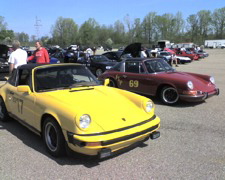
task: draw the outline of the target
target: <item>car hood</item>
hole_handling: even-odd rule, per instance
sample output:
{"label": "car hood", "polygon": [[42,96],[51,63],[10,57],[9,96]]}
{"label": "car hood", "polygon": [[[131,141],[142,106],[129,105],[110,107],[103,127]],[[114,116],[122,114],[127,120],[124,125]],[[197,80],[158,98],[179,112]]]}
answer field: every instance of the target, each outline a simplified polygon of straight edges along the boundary
{"label": "car hood", "polygon": [[160,74],[159,72],[158,76],[159,74],[158,78],[163,79],[164,79],[165,82],[171,82],[172,84],[176,84],[178,86],[182,87],[183,90],[184,84],[185,86],[188,81],[192,81],[194,88],[193,90],[200,90],[206,92],[214,90],[215,86],[204,79],[197,75],[193,75],[192,73],[184,72],[175,71],[173,72],[168,72]]}
{"label": "car hood", "polygon": [[0,58],[7,58],[8,53],[9,49],[9,47],[5,45],[1,44],[0,45]]}
{"label": "car hood", "polygon": [[121,55],[121,56],[125,54],[131,54],[133,58],[134,57],[138,57],[139,55],[140,50],[141,52],[141,43],[135,43],[128,45],[123,51]]}
{"label": "car hood", "polygon": [[[140,122],[146,120],[150,117],[154,115],[154,111],[150,114],[146,113],[142,107],[142,102],[138,100],[134,101],[130,100],[132,99],[130,92],[126,92],[118,89],[104,86],[94,86],[96,87],[82,88],[75,88],[71,90],[62,90],[51,92],[46,92],[45,95],[49,97],[42,97],[52,99],[57,101],[57,105],[60,107],[66,107],[72,111],[70,112],[77,115],[80,114],[89,114],[93,122],[99,125],[103,131],[113,130],[114,129],[129,126]],[[123,94],[129,93],[129,97]],[[141,96],[138,96],[141,100]],[[136,97],[135,93],[133,96]]]}

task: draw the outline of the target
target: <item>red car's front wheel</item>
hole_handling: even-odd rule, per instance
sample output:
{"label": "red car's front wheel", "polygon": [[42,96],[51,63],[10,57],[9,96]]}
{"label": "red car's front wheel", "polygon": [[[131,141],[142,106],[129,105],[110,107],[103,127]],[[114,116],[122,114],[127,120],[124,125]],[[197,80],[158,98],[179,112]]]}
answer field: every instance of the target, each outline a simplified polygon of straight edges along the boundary
{"label": "red car's front wheel", "polygon": [[168,86],[164,86],[161,91],[160,94],[160,98],[164,104],[171,105],[173,105],[177,103],[179,99],[179,95],[177,91],[174,87]]}

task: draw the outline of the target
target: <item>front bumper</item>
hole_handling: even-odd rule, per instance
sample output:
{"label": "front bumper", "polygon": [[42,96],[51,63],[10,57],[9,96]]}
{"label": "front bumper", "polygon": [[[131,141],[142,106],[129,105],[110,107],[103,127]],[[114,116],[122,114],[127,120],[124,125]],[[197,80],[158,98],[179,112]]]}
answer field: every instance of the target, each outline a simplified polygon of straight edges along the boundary
{"label": "front bumper", "polygon": [[199,94],[195,95],[188,95],[184,94],[186,95],[182,94],[180,95],[180,99],[184,101],[193,102],[197,102],[204,101],[204,100],[216,95],[219,95],[219,88],[216,88],[215,91],[209,93],[207,92],[200,92]]}
{"label": "front bumper", "polygon": [[[151,138],[151,139],[155,139],[159,136],[159,132],[155,134],[159,128],[160,126],[160,118],[154,115],[153,117],[149,119],[135,125],[106,132],[91,134],[83,135],[75,134],[71,132],[67,132],[68,144],[68,145],[73,151],[84,154],[89,155],[99,155],[100,158],[102,158],[110,156],[115,152],[119,150],[123,149],[134,144],[145,140]],[[96,144],[92,146],[89,145],[90,142],[97,143],[97,146]]]}

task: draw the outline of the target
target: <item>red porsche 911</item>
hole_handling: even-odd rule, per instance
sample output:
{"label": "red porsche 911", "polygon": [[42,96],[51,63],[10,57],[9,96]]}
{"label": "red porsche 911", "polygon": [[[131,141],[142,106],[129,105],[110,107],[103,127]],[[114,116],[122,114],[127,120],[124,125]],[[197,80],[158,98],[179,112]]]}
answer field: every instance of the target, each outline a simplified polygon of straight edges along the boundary
{"label": "red porsche 911", "polygon": [[130,58],[122,61],[109,70],[103,73],[99,78],[99,80],[109,79],[110,81],[109,86],[115,87],[138,93],[152,96],[156,96],[160,98],[164,104],[171,105],[175,104],[180,100],[192,102],[203,101],[208,98],[215,95],[219,95],[219,89],[216,87],[214,78],[211,76],[199,74],[183,72],[179,72],[172,68],[165,60],[158,58]]}

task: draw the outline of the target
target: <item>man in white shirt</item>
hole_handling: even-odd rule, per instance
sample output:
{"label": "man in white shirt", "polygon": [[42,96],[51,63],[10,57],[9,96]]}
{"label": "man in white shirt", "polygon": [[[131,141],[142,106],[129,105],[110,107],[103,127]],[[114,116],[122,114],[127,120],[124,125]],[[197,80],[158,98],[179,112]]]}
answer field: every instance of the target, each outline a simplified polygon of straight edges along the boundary
{"label": "man in white shirt", "polygon": [[9,60],[10,65],[9,66],[9,74],[11,75],[13,70],[17,68],[19,66],[25,64],[27,64],[27,53],[26,51],[21,49],[20,46],[20,42],[18,40],[14,40],[12,44],[13,51],[10,55]]}
{"label": "man in white shirt", "polygon": [[143,58],[147,58],[147,56],[145,52],[145,48],[143,47],[141,47],[140,57]]}

